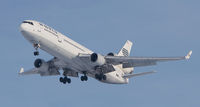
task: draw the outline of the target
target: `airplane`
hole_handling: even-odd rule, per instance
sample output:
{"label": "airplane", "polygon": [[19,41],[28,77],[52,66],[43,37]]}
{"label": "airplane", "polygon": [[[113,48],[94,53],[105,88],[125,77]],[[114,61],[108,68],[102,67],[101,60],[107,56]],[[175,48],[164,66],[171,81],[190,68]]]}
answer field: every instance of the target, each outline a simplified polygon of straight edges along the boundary
{"label": "airplane", "polygon": [[58,79],[62,84],[71,83],[70,77],[77,77],[81,74],[82,76],[80,77],[81,81],[87,81],[89,76],[99,81],[104,83],[115,84],[128,84],[130,78],[143,75],[154,73],[155,71],[146,72],[138,73],[133,73],[134,67],[149,66],[156,65],[157,62],[170,61],[190,59],[192,52],[191,50],[186,56],[178,57],[136,57],[130,56],[131,49],[133,43],[130,41],[128,39],[124,45],[118,53],[118,54],[111,52],[106,55],[102,55],[94,52],[85,47],[50,27],[40,22],[32,20],[24,20],[20,26],[20,30],[24,38],[28,40],[32,44],[35,49],[34,55],[36,56],[40,55],[38,49],[41,49],[52,55],[54,57],[48,61],[41,59],[36,59],[34,63],[34,68],[25,71],[23,67],[20,70],[19,75],[23,75],[38,74],[41,76],[48,76],[61,75],[61,71],[63,76]]}

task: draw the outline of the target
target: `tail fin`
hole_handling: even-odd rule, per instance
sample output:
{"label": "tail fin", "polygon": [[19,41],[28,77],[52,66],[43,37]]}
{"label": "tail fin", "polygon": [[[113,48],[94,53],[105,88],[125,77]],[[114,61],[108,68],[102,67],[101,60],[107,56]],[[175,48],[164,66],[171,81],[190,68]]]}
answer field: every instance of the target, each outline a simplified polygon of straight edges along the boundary
{"label": "tail fin", "polygon": [[119,51],[118,56],[129,56],[130,54],[130,53],[132,46],[132,42],[128,40],[127,40],[122,49]]}

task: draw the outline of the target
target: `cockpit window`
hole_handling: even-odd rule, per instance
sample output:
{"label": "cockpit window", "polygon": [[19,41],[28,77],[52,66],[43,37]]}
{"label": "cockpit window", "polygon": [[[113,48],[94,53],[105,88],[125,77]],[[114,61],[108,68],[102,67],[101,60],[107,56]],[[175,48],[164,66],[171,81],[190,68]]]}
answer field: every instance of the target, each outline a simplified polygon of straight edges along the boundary
{"label": "cockpit window", "polygon": [[33,22],[25,21],[21,22],[23,23],[27,23],[33,25]]}

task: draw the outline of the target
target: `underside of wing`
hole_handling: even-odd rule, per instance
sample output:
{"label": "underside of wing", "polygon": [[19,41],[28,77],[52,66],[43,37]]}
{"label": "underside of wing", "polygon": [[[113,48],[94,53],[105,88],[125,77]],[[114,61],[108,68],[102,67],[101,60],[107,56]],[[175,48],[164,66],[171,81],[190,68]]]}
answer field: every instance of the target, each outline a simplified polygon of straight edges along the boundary
{"label": "underside of wing", "polygon": [[19,74],[20,75],[26,75],[39,74],[41,76],[47,76],[60,75],[60,72],[59,71],[55,69],[47,70],[40,70],[42,69],[35,68],[28,70],[24,71],[24,68],[21,68]]}
{"label": "underside of wing", "polygon": [[154,65],[158,62],[165,61],[171,61],[180,60],[189,59],[192,53],[192,51],[190,51],[186,56],[180,57],[132,57],[116,56],[106,56],[105,58],[107,63],[114,64],[123,64],[123,68],[134,67],[143,66],[147,66]]}
{"label": "underside of wing", "polygon": [[56,75],[60,75],[60,74],[59,70],[62,65],[60,61],[58,59],[54,58],[48,61],[47,62],[42,59],[36,59],[34,63],[35,67],[35,68],[28,70],[24,70],[24,68],[21,68],[19,74],[21,75],[25,75],[38,74],[42,76],[49,76]]}

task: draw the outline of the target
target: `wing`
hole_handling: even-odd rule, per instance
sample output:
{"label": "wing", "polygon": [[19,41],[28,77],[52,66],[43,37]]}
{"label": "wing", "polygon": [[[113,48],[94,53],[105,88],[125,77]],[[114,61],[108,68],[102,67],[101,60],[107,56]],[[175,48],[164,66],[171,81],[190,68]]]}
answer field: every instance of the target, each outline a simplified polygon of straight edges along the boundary
{"label": "wing", "polygon": [[190,51],[186,56],[180,57],[132,57],[116,56],[106,56],[105,58],[107,63],[113,64],[115,65],[119,64],[123,64],[123,68],[134,67],[143,66],[147,66],[154,65],[158,62],[165,61],[171,61],[180,60],[189,59],[192,53],[192,51]]}
{"label": "wing", "polygon": [[42,76],[49,76],[56,75],[60,75],[59,68],[63,66],[59,59],[55,58],[52,59],[48,61],[44,63],[46,63],[46,66],[38,68],[33,68],[29,70],[26,70],[25,72],[24,68],[21,68],[19,74],[20,75],[25,75],[38,74]]}
{"label": "wing", "polygon": [[24,68],[21,68],[19,74],[20,75],[25,75],[38,74],[38,70],[35,68],[25,71],[24,72]]}
{"label": "wing", "polygon": [[39,74],[41,76],[47,76],[60,75],[60,72],[56,69],[46,70],[48,71],[41,70],[37,68],[29,69],[31,70],[24,71],[24,68],[21,68],[19,74],[20,75],[26,75]]}

